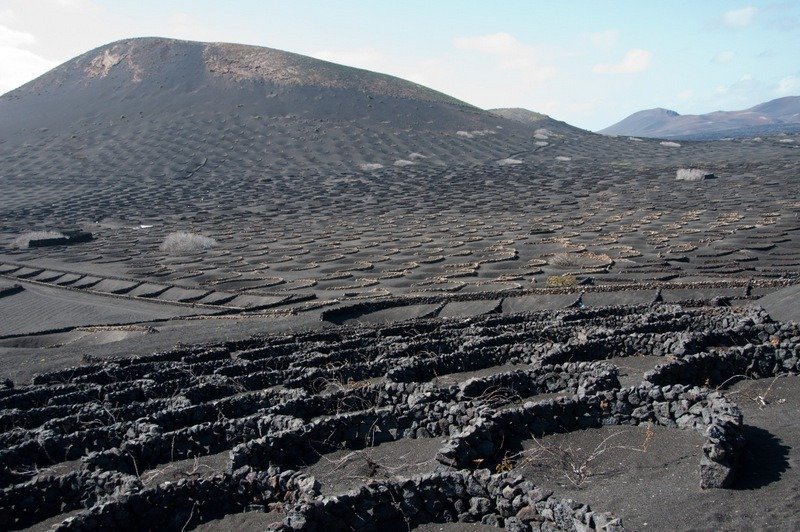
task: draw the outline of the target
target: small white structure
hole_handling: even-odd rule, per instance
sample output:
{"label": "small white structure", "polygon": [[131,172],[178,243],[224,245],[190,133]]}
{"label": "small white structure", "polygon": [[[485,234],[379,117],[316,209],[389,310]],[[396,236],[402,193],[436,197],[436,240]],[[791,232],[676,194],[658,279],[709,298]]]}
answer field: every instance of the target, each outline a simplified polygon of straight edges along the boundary
{"label": "small white structure", "polygon": [[714,174],[708,171],[699,169],[691,169],[683,168],[677,170],[676,180],[689,181],[698,181],[715,178]]}

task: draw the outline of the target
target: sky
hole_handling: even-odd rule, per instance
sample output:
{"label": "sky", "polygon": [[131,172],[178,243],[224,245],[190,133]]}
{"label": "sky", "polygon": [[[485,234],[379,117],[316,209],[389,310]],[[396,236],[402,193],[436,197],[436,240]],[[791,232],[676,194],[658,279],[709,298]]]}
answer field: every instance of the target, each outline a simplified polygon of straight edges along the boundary
{"label": "sky", "polygon": [[481,108],[524,107],[586,129],[599,130],[639,110],[663,106],[683,114],[742,109],[782,96],[800,95],[800,1],[673,1],[405,0],[289,0],[0,0],[0,94],[13,89],[74,56],[112,41],[138,36],[160,36],[192,40],[233,42],[272,47],[405,78],[456,97]]}

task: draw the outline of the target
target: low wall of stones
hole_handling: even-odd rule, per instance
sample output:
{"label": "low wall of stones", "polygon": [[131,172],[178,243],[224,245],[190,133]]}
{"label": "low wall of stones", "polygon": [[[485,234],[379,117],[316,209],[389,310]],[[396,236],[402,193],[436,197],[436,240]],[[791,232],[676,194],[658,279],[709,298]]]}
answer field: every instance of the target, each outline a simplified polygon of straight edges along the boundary
{"label": "low wall of stones", "polygon": [[319,455],[341,448],[359,449],[403,437],[403,430],[411,425],[412,420],[410,416],[404,415],[394,407],[389,407],[356,412],[341,414],[282,430],[246,441],[232,448],[230,452],[229,471],[234,471],[245,466],[262,469],[277,463],[283,467],[295,467],[304,462],[312,461]]}
{"label": "low wall of stones", "polygon": [[539,402],[529,402],[519,408],[487,413],[444,445],[437,456],[440,463],[460,469],[472,467],[478,461],[499,461],[504,442],[510,437],[525,438],[606,425],[654,423],[658,425],[702,431],[707,438],[701,463],[701,488],[728,487],[733,480],[734,471],[743,445],[741,433],[742,415],[738,408],[718,393],[695,387],[676,385],[658,386],[643,382],[641,386],[600,392],[592,396],[553,399]]}
{"label": "low wall of stones", "polygon": [[[316,396],[307,402],[300,400],[285,403],[277,411],[304,419],[322,416],[292,430],[278,432],[244,442],[231,450],[230,467],[231,472],[243,466],[264,467],[275,462],[290,467],[298,465],[300,460],[333,450],[330,441],[349,448],[361,448],[403,438],[421,438],[453,435],[473,423],[478,415],[494,398],[471,398],[466,396],[463,388],[453,386],[443,390],[430,383],[386,383],[357,389],[355,398],[349,405],[360,407],[358,411],[341,413],[348,404],[341,402],[348,394],[344,391],[324,396]],[[583,363],[544,367],[526,372],[513,372],[467,381],[465,390],[486,390],[495,383],[508,380],[510,385],[519,387],[519,393],[528,396],[538,393],[562,391],[587,393],[618,387],[616,369],[608,365]],[[289,457],[282,455],[287,449],[292,449]]]}
{"label": "low wall of stones", "polygon": [[[746,344],[751,341],[759,342],[759,333],[750,329],[743,332],[726,329],[718,329],[700,332],[658,332],[659,327],[653,327],[657,332],[626,331],[616,332],[603,337],[587,339],[579,343],[553,345],[541,358],[542,364],[556,364],[571,361],[587,361],[646,354],[650,356],[669,356],[682,357],[701,352],[710,347],[727,347]],[[762,324],[762,328],[769,328],[769,324]]]}
{"label": "low wall of stones", "polygon": [[342,388],[328,393],[317,395],[304,395],[292,400],[288,400],[274,407],[271,412],[290,415],[309,421],[314,418],[364,410],[404,404],[412,394],[426,388],[433,390],[436,387],[415,383],[380,382],[372,385],[346,385]]}
{"label": "low wall of stones", "polygon": [[109,426],[89,429],[63,435],[54,433],[50,431],[40,431],[37,438],[29,440],[0,451],[0,463],[13,465],[16,469],[34,468],[77,459],[89,452],[118,447],[133,437],[138,438],[157,437],[159,429],[156,425],[141,423],[115,423]]}
{"label": "low wall of stones", "polygon": [[85,471],[79,471],[59,476],[48,476],[0,490],[0,529],[6,530],[24,528],[49,517],[68,511],[92,506],[102,499],[120,492],[126,492],[141,489],[141,484],[136,477],[110,472],[95,474]]}
{"label": "low wall of stones", "polygon": [[580,362],[541,366],[530,370],[517,370],[484,377],[470,379],[461,385],[460,398],[473,400],[484,398],[495,403],[492,396],[499,394],[511,394],[521,399],[542,394],[561,392],[583,395],[601,390],[607,390],[619,387],[617,366],[609,364]]}
{"label": "low wall of stones", "polygon": [[798,332],[791,330],[778,331],[784,335],[774,337],[768,343],[756,345],[749,343],[741,347],[731,347],[721,352],[703,352],[664,364],[645,374],[645,379],[656,384],[681,383],[705,386],[718,386],[738,378],[765,378],[785,374],[800,374],[800,334],[787,338],[787,333]]}
{"label": "low wall of stones", "polygon": [[81,531],[108,530],[132,531],[145,530],[184,530],[188,527],[232,513],[241,512],[248,508],[264,508],[271,503],[283,503],[291,506],[299,499],[313,497],[319,493],[319,486],[312,477],[290,470],[281,470],[273,467],[263,471],[241,470],[234,475],[221,474],[203,478],[182,480],[175,483],[165,483],[153,488],[118,495],[64,521],[55,529],[61,531]]}
{"label": "low wall of stones", "polygon": [[384,376],[390,366],[386,361],[376,361],[344,365],[338,368],[324,369],[317,368],[308,370],[301,376],[285,380],[282,384],[288,387],[298,387],[313,393],[323,392],[331,384],[343,384],[361,381]]}
{"label": "low wall of stones", "polygon": [[[99,451],[119,447],[124,440],[128,445],[126,451],[134,456],[145,456],[166,458],[185,455],[198,446],[231,444],[238,438],[248,438],[248,426],[257,433],[261,430],[257,422],[272,405],[288,397],[297,397],[299,392],[263,392],[245,397],[240,396],[228,397],[213,401],[226,388],[211,384],[191,387],[183,392],[196,402],[213,400],[199,405],[188,405],[185,395],[165,401],[155,400],[119,408],[108,408],[92,402],[74,414],[44,422],[45,417],[54,415],[53,409],[48,407],[23,411],[6,411],[3,418],[7,425],[17,426],[42,422],[40,427],[32,430],[18,429],[3,434],[3,442],[8,446],[0,451],[0,461],[22,467],[46,466],[60,461],[78,459],[84,452]],[[155,448],[169,445],[172,455],[166,456],[157,452],[136,452],[137,448],[145,445]],[[101,424],[104,420],[108,425],[82,430],[84,420],[90,416]],[[230,421],[214,422],[221,416],[236,418]],[[135,444],[133,440],[147,443]]]}
{"label": "low wall of stones", "polygon": [[105,450],[89,453],[81,458],[84,468],[91,470],[112,470],[132,474],[137,474],[160,464],[207,454],[213,454],[227,450],[244,441],[256,438],[266,433],[275,432],[302,425],[302,421],[290,416],[258,414],[242,418],[225,420],[217,422],[196,424],[173,432],[144,434],[138,437],[128,439],[118,446]]}
{"label": "low wall of stones", "polygon": [[522,346],[502,346],[498,347],[487,347],[476,349],[465,349],[459,352],[427,359],[409,358],[400,362],[386,373],[386,379],[396,382],[425,382],[442,375],[453,373],[479,370],[509,363],[511,359],[518,355],[522,354]]}
{"label": "low wall of stones", "polygon": [[400,528],[410,528],[421,524],[449,522],[480,523],[518,532],[538,530],[601,530],[610,532],[623,530],[621,521],[608,512],[593,512],[589,506],[554,497],[550,491],[537,487],[531,482],[507,473],[493,474],[485,470],[440,472],[414,478],[385,482],[376,482],[334,497],[322,497],[298,503],[277,530],[283,532],[296,530],[315,531],[350,531],[385,526]]}

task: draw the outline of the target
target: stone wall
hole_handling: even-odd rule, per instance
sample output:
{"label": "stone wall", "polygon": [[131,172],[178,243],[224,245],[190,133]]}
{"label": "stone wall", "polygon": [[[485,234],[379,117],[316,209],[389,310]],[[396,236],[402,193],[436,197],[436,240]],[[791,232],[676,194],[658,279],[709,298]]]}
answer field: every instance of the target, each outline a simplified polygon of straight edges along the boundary
{"label": "stone wall", "polygon": [[[67,509],[85,509],[61,526],[73,530],[104,528],[182,528],[192,518],[194,524],[224,514],[281,503],[289,512],[282,529],[312,529],[322,523],[337,523],[327,528],[442,520],[479,521],[516,530],[621,528],[620,522],[575,503],[560,500],[510,474],[494,475],[473,469],[501,462],[509,440],[605,425],[655,425],[702,432],[706,441],[698,458],[702,488],[731,486],[743,442],[741,412],[713,388],[738,375],[753,379],[798,372],[798,325],[775,323],[759,310],[716,307],[686,309],[671,304],[649,307],[612,307],[452,320],[418,320],[390,325],[263,337],[105,361],[87,360],[86,365],[36,376],[31,386],[0,385],[0,509],[18,520],[0,528],[34,523]],[[321,497],[314,482],[296,471],[324,454],[343,448],[358,449],[404,438],[439,438],[443,440],[438,456],[440,470],[424,477],[377,482],[336,497]],[[227,452],[229,459],[225,474],[143,488],[136,475],[175,460]],[[633,387],[621,388],[616,368],[606,358],[643,355],[663,356],[664,362]],[[76,459],[73,473],[35,476],[31,470]],[[494,372],[457,383],[442,376],[491,368]],[[561,394],[543,401],[541,394]],[[170,522],[153,521],[168,514]]]}

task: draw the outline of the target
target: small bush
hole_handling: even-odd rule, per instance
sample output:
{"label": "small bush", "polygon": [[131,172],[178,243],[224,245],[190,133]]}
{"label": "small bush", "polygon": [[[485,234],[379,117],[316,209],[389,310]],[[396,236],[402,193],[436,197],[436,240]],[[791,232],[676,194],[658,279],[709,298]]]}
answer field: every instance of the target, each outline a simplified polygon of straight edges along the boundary
{"label": "small bush", "polygon": [[676,180],[691,181],[699,181],[714,178],[714,174],[710,172],[704,170],[698,169],[691,169],[683,168],[677,170],[676,176]]}
{"label": "small bush", "polygon": [[577,283],[577,279],[572,275],[557,275],[553,276],[549,276],[547,280],[547,285],[551,287],[566,287],[575,286]]}
{"label": "small bush", "polygon": [[28,248],[31,240],[38,240],[65,237],[62,233],[54,231],[29,231],[31,232],[26,232],[17,237],[11,244],[12,248],[24,249]]}
{"label": "small bush", "polygon": [[455,135],[465,138],[470,139],[487,135],[494,135],[496,132],[490,129],[483,129],[485,130],[463,131],[457,131]]}
{"label": "small bush", "polygon": [[202,235],[181,231],[168,234],[160,247],[162,251],[178,253],[200,251],[210,249],[218,244],[215,239]]}

